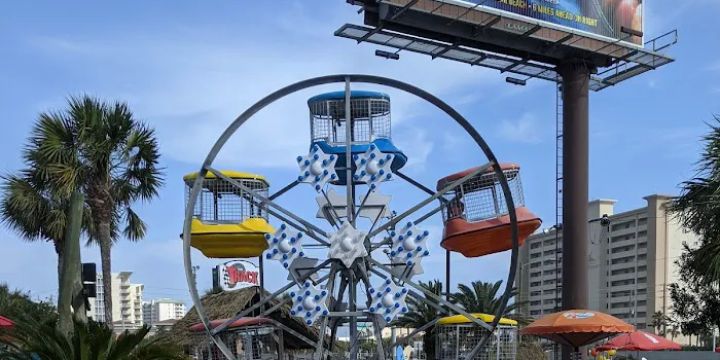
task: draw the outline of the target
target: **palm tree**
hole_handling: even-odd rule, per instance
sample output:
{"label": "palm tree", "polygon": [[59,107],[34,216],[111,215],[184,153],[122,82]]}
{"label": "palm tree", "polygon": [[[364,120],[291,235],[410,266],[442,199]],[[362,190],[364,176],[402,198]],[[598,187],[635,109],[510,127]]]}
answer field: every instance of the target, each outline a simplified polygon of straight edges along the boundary
{"label": "palm tree", "polygon": [[[53,157],[42,156],[41,144],[36,141],[52,114],[41,114],[39,122],[34,128],[23,155],[27,168],[15,175],[3,176],[1,185],[2,195],[0,202],[0,220],[28,241],[46,241],[52,243],[58,257],[58,310],[60,317],[58,324],[63,331],[68,332],[72,326],[72,306],[75,316],[84,319],[85,315],[84,301],[80,295],[82,288],[80,277],[80,234],[82,226],[83,207],[81,195],[74,191],[72,196],[65,196],[57,191],[48,175],[47,170],[56,164]],[[66,134],[59,134],[63,143],[68,138]]]}
{"label": "palm tree", "polygon": [[37,359],[50,360],[176,360],[187,359],[175,346],[165,343],[160,343],[158,339],[150,340],[144,340],[151,327],[146,326],[135,332],[126,332],[116,337],[110,328],[102,324],[91,321],[85,323],[79,322],[75,323],[71,334],[66,335],[55,328],[52,323],[41,323],[28,319],[16,322],[15,327],[6,334],[0,334],[0,354],[0,358],[10,360],[33,360]]}
{"label": "palm tree", "polygon": [[[99,245],[101,255],[105,309],[105,321],[112,327],[111,249],[112,244],[122,236],[133,241],[143,238],[147,227],[131,206],[137,201],[145,201],[155,197],[163,181],[158,164],[159,154],[157,141],[153,130],[135,119],[125,103],[107,104],[86,96],[81,98],[70,98],[66,112],[42,114],[39,124],[35,128],[25,155],[32,173],[24,178],[41,181],[44,189],[51,189],[47,196],[63,205],[75,191],[81,191],[85,196],[85,207],[83,225],[88,238]],[[60,228],[60,221],[53,229]],[[51,235],[63,234],[57,231]],[[52,210],[44,210],[46,215]],[[57,215],[62,221],[62,214]]]}
{"label": "palm tree", "polygon": [[[720,282],[720,190],[720,137],[720,126],[710,125],[711,130],[709,134],[703,137],[704,149],[698,162],[697,173],[695,177],[682,184],[682,194],[672,202],[670,209],[678,218],[683,226],[701,235],[702,240],[699,248],[687,249],[688,259],[686,266],[693,270],[691,275],[698,277],[703,281]],[[720,123],[720,116],[715,116],[715,124]]]}
{"label": "palm tree", "polygon": [[[478,281],[472,282],[470,287],[464,284],[458,284],[458,292],[453,294],[452,298],[467,311],[473,313],[484,313],[494,315],[498,312],[502,303],[500,289],[502,285],[501,280],[494,283]],[[513,302],[506,305],[503,316],[514,319],[520,322],[527,322],[527,317],[517,312],[523,304],[522,302]],[[511,290],[511,298],[517,294],[516,289]]]}
{"label": "palm tree", "polygon": [[[407,297],[408,311],[392,323],[393,326],[408,328],[419,328],[436,319],[441,316],[436,307],[430,305],[423,301],[420,301],[412,297]],[[431,326],[425,330],[423,337],[423,349],[426,355],[427,359],[435,359],[435,340],[434,336],[435,326]],[[443,288],[442,283],[438,280],[433,280],[426,283],[420,281],[419,284],[427,291],[441,297]],[[437,304],[436,300],[426,297],[426,301]]]}
{"label": "palm tree", "polygon": [[656,333],[660,335],[665,336],[665,330],[669,323],[669,319],[662,311],[658,311],[653,314],[651,324],[650,324],[654,329]]}

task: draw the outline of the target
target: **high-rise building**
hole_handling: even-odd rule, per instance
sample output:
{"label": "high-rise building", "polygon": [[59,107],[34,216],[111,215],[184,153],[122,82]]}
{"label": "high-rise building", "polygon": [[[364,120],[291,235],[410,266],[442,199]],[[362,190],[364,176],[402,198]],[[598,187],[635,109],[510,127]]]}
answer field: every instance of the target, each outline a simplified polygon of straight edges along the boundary
{"label": "high-rise building", "polygon": [[165,321],[182,319],[185,314],[185,304],[179,300],[170,299],[164,298],[166,299],[159,299],[143,302],[143,323],[150,325]]}
{"label": "high-rise building", "polygon": [[[144,286],[141,284],[136,284],[130,283],[131,272],[112,273],[111,284],[112,288],[113,318],[113,326],[116,331],[122,331],[126,329],[136,329],[141,327],[143,323],[143,313],[142,298]],[[98,271],[96,284],[97,290],[96,299],[90,299],[90,308],[87,316],[99,322],[106,322],[104,314],[105,302],[105,296],[102,284],[102,274]]]}
{"label": "high-rise building", "polygon": [[[588,288],[589,309],[605,312],[631,323],[639,329],[653,330],[651,325],[653,314],[659,312],[669,316],[672,310],[669,285],[678,281],[678,269],[675,262],[682,253],[683,243],[697,245],[698,239],[695,234],[684,229],[667,209],[671,196],[651,195],[644,198],[648,204],[644,207],[615,214],[614,209],[615,200],[596,200],[589,203],[588,210]],[[520,249],[517,283],[520,301],[526,301],[524,311],[535,318],[561,309],[562,279],[562,234],[553,227],[531,235]]]}

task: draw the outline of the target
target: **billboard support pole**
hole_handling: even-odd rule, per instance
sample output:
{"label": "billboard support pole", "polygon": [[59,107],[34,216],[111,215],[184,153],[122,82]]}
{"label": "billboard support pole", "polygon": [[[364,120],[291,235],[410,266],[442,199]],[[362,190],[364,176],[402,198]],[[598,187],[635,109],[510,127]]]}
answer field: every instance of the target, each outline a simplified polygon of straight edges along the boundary
{"label": "billboard support pole", "polygon": [[[584,309],[588,308],[587,233],[587,220],[589,153],[589,83],[592,66],[582,61],[573,60],[559,65],[558,70],[562,77],[563,99],[563,161],[563,247],[562,308],[566,310],[573,309]],[[563,359],[571,359],[572,348],[563,347]]]}

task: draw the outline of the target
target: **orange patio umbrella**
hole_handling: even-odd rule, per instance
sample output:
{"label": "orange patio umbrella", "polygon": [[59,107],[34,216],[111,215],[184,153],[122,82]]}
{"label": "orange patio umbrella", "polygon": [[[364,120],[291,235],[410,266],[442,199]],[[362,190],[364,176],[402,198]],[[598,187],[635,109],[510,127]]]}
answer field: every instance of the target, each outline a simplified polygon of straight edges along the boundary
{"label": "orange patio umbrella", "polygon": [[581,309],[575,310],[567,310],[545,316],[532,323],[519,331],[523,335],[530,335],[542,337],[563,344],[570,346],[578,353],[580,347],[610,336],[622,333],[629,333],[635,330],[633,326],[617,318],[601,312]]}

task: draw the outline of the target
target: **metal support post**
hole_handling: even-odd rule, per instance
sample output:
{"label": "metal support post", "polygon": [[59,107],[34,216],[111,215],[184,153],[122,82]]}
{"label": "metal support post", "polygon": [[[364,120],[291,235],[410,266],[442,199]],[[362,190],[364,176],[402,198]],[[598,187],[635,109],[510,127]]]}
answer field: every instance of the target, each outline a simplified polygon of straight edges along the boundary
{"label": "metal support post", "polygon": [[[564,138],[563,157],[563,272],[562,299],[563,309],[584,309],[588,307],[587,229],[588,180],[589,158],[589,83],[591,70],[585,62],[573,61],[559,65],[558,70],[562,77],[563,101],[563,134]],[[571,348],[563,348],[563,359],[570,359]]]}

